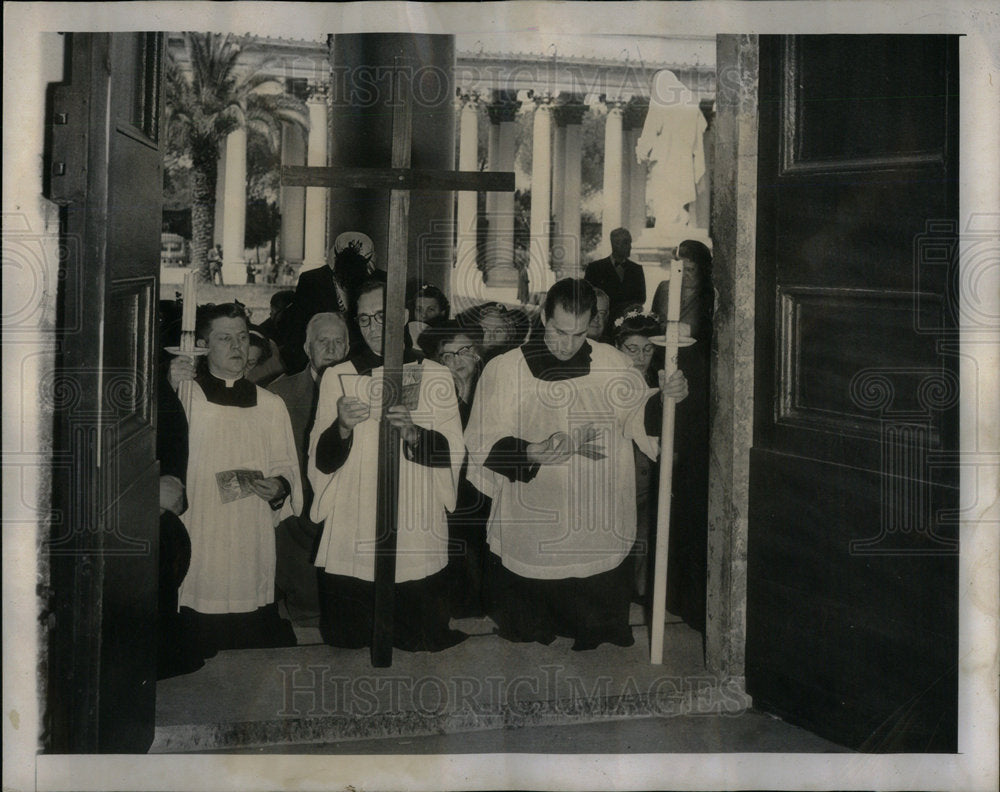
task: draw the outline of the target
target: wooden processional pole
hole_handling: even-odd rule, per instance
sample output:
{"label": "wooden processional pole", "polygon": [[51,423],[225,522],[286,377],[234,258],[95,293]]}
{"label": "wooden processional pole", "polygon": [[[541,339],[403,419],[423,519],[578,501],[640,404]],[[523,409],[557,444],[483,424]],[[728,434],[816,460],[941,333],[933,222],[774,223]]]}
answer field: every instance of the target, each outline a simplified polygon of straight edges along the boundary
{"label": "wooden processional pole", "polygon": [[[650,635],[650,664],[663,664],[663,654],[666,590],[671,507],[675,416],[675,399],[663,397],[661,433],[656,536],[654,561],[653,608]],[[670,264],[667,316],[665,335],[665,360],[664,371],[667,378],[677,369],[679,338],[679,325],[683,263],[678,259],[673,259]]]}

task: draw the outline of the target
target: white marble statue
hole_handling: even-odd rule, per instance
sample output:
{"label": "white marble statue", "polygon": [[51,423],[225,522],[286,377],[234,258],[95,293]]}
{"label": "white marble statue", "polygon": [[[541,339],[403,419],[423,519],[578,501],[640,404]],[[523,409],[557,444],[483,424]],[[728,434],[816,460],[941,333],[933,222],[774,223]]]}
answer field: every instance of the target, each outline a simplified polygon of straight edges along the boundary
{"label": "white marble statue", "polygon": [[668,233],[667,229],[695,225],[694,210],[697,185],[705,171],[703,137],[707,124],[698,102],[690,90],[670,70],[662,70],[654,74],[647,117],[636,146],[636,156],[640,162],[647,162],[650,170],[647,186],[647,198],[654,214],[656,237]]}

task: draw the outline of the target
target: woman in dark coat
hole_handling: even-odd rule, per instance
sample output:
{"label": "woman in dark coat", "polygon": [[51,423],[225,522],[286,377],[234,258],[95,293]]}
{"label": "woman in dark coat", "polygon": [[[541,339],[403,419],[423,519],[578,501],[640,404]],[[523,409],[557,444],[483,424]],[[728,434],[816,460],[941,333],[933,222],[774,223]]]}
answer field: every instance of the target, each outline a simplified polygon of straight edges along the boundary
{"label": "woman in dark coat", "polygon": [[[455,511],[448,515],[449,533],[449,564],[452,589],[452,616],[459,618],[485,615],[484,570],[487,556],[486,543],[486,522],[490,514],[491,500],[469,483],[466,477],[466,467],[464,462],[460,474]],[[452,320],[427,329],[419,336],[418,343],[431,359],[447,367],[453,375],[462,425],[466,426],[470,415],[477,382],[482,369],[482,332],[478,326],[464,327]]]}
{"label": "woman in dark coat", "polygon": [[[715,299],[712,278],[712,257],[707,247],[700,242],[688,240],[678,245],[677,256],[684,264],[680,321],[689,324],[694,343],[678,350],[678,367],[685,372],[689,385],[689,396],[676,406],[675,451],[669,556],[667,603],[668,610],[680,616],[692,627],[704,633],[706,614],[707,546],[710,387],[710,370],[712,350],[712,321]],[[657,289],[652,302],[652,311],[665,320],[668,281]]]}

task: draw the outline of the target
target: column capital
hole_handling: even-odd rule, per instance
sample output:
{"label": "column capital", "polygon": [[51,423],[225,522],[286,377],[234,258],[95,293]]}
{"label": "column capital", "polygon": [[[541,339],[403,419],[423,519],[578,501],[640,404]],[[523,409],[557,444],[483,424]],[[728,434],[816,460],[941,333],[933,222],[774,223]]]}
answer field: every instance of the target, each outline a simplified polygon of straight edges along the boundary
{"label": "column capital", "polygon": [[482,100],[480,92],[472,90],[466,90],[458,89],[456,92],[456,102],[460,111],[468,107],[477,108]]}
{"label": "column capital", "polygon": [[500,90],[493,90],[492,101],[486,106],[489,116],[491,124],[499,124],[503,122],[511,122],[515,120],[516,114],[520,108],[522,103],[516,99],[516,91]]}
{"label": "column capital", "polygon": [[554,98],[550,92],[533,92],[529,93],[531,98],[537,109],[538,108],[550,109],[554,104]]}
{"label": "column capital", "polygon": [[305,101],[309,104],[326,104],[330,91],[330,85],[328,81],[315,81],[311,80],[307,83],[305,95]]}
{"label": "column capital", "polygon": [[606,107],[609,114],[616,113],[614,114],[622,115],[629,101],[622,99],[612,99],[602,95],[601,101]]}

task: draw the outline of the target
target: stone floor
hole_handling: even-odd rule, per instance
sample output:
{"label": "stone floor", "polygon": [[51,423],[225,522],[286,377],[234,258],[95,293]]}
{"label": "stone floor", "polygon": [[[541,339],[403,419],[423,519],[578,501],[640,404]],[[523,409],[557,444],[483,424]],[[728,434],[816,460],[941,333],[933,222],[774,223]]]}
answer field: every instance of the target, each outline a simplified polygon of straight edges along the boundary
{"label": "stone floor", "polygon": [[221,652],[195,673],[158,682],[156,732],[151,752],[415,753],[544,752],[838,751],[843,749],[750,708],[738,682],[719,679],[704,671],[701,635],[675,619],[666,624],[664,664],[650,665],[646,627],[634,625],[635,644],[629,649],[605,645],[588,652],[572,652],[570,639],[559,639],[549,646],[510,643],[495,637],[490,619],[472,619],[454,624],[472,636],[457,646],[439,653],[410,653],[396,650],[391,668],[371,668],[368,651],[335,649],[321,644],[315,627],[298,627],[298,648]]}

